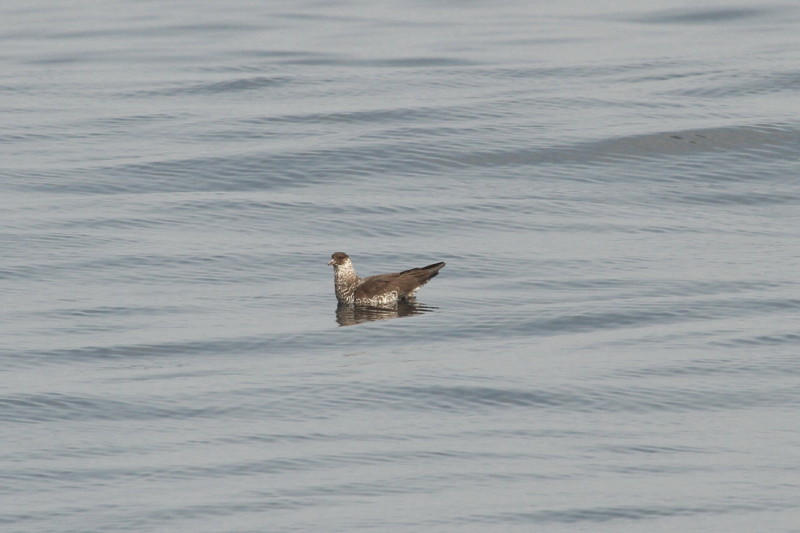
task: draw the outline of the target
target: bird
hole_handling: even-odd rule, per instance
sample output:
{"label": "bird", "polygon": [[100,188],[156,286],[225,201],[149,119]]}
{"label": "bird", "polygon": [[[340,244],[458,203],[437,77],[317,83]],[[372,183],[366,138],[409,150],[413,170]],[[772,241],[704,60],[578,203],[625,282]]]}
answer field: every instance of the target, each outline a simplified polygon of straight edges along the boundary
{"label": "bird", "polygon": [[446,262],[438,262],[419,268],[415,268],[395,273],[384,274],[361,278],[356,273],[350,258],[345,252],[334,252],[328,264],[334,267],[334,284],[336,297],[340,304],[351,304],[361,306],[373,306],[380,307],[414,300],[416,291],[436,275],[445,266]]}

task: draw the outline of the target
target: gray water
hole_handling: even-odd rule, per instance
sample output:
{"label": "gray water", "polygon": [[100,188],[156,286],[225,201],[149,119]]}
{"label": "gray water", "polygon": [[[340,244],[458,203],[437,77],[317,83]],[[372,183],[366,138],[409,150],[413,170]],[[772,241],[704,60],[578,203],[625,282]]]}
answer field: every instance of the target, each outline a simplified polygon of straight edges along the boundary
{"label": "gray water", "polygon": [[[800,531],[800,279],[800,6],[794,2],[567,1],[175,2],[8,0],[1,5],[0,242],[0,529],[11,532],[516,531]],[[362,276],[447,261],[445,270],[420,291],[418,303],[398,311],[337,311],[328,259],[335,250],[349,253]]]}

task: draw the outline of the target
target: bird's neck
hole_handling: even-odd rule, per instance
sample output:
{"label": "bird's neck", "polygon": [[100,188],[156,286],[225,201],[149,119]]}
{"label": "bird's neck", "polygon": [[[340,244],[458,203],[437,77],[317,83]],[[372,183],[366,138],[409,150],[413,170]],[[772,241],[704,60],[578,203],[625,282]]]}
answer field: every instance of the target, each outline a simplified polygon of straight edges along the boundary
{"label": "bird's neck", "polygon": [[352,265],[341,265],[334,269],[335,288],[335,292],[338,300],[345,301],[352,299],[353,294],[360,280],[355,271]]}

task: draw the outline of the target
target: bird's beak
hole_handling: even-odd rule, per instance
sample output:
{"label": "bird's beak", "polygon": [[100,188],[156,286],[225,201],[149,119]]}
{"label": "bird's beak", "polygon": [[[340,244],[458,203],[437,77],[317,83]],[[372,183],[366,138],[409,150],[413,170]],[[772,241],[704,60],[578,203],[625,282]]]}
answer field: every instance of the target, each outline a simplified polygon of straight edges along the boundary
{"label": "bird's beak", "polygon": [[332,259],[327,263],[329,266],[334,265],[334,260]]}

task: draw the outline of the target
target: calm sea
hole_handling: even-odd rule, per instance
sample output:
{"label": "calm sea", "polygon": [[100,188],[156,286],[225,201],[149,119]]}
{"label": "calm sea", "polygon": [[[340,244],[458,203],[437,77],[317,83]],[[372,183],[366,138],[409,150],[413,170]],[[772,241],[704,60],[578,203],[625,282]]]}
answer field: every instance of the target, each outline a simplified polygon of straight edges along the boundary
{"label": "calm sea", "polygon": [[[0,199],[0,530],[11,532],[282,532],[425,531],[800,532],[800,6],[795,2],[653,0],[565,1],[88,1],[5,0],[0,7]],[[362,276],[447,261],[446,268],[419,293],[419,304],[393,312],[337,310],[328,258],[334,250],[349,253]]]}

